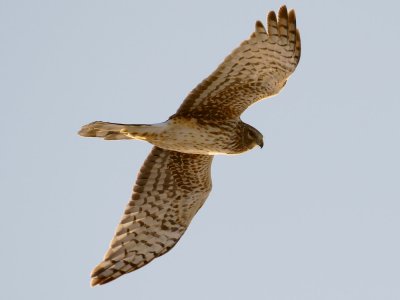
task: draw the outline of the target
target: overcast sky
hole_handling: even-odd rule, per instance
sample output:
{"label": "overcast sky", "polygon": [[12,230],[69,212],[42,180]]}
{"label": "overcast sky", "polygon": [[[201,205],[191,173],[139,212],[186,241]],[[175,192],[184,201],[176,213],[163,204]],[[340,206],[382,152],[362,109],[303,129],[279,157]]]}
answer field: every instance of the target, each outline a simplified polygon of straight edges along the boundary
{"label": "overcast sky", "polygon": [[337,300],[400,299],[400,157],[400,101],[399,90],[400,48],[399,1],[287,1],[288,8],[295,8],[302,39],[302,57],[297,69],[280,95],[251,107],[243,116],[244,121],[251,124],[264,134],[265,146],[240,156],[218,157],[213,162],[213,191],[181,240],[172,251],[143,268],[104,286],[90,288],[90,271],[102,259],[129,198],[136,175],[151,146],[141,141],[108,141],[80,138],[76,133],[82,125],[97,120],[125,123],[148,123],[165,121],[175,111],[188,92],[210,73],[239,43],[250,35],[257,19],[264,21],[268,10],[278,10],[283,3],[279,1],[214,1],[0,1],[0,122],[1,128],[0,167],[1,299],[216,299]]}

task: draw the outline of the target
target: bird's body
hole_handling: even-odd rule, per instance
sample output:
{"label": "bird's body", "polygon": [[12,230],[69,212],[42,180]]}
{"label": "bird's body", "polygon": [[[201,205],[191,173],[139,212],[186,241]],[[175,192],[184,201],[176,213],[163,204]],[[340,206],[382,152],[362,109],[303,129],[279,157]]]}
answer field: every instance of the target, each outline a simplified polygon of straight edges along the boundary
{"label": "bird's body", "polygon": [[203,204],[211,190],[211,163],[215,154],[240,154],[258,146],[263,147],[263,136],[258,130],[240,120],[240,116],[247,107],[260,100],[275,95],[281,90],[296,67],[300,58],[300,35],[296,27],[296,19],[293,9],[288,13],[286,7],[282,6],[277,17],[273,11],[268,14],[268,30],[257,20],[255,32],[226,58],[210,76],[201,83],[189,94],[175,114],[163,123],[153,124],[122,124],[97,121],[83,126],[79,134],[86,137],[99,137],[108,140],[131,139],[142,140],[152,143],[154,147],[139,172],[132,196],[104,259],[92,272],[92,285],[103,284],[113,280],[124,274],[138,269],[171,249],[185,232],[193,217]]}
{"label": "bird's body", "polygon": [[[210,122],[207,124],[200,122],[195,118],[173,117],[164,122],[156,124],[117,124],[97,121],[84,126],[79,133],[84,136],[100,137],[106,139],[131,139],[144,140],[160,148],[168,150],[177,151],[190,154],[202,154],[206,155],[227,154],[239,154],[249,150],[257,145],[262,146],[262,135],[255,129],[237,119],[223,120],[223,122]],[[253,141],[252,134],[257,137],[257,141]]]}

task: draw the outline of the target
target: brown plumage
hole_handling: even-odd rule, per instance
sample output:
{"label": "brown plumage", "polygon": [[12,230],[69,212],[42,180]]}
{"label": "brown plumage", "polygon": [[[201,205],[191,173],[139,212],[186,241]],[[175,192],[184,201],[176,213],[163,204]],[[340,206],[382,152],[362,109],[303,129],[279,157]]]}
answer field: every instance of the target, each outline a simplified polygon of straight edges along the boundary
{"label": "brown plumage", "polygon": [[94,122],[82,127],[79,134],[86,137],[99,137],[110,140],[123,139],[135,139],[148,141],[155,146],[144,163],[139,173],[131,200],[127,207],[104,259],[92,272],[92,285],[104,284],[141,267],[168,251],[175,245],[187,228],[191,220],[203,204],[211,189],[211,164],[214,154],[238,154],[249,150],[258,145],[263,147],[263,138],[261,133],[251,126],[242,122],[239,117],[247,107],[260,100],[277,94],[284,86],[289,76],[293,73],[300,59],[300,34],[296,27],[296,18],[293,9],[288,13],[286,6],[281,6],[277,18],[274,12],[269,12],[267,20],[267,30],[260,21],[256,21],[255,32],[226,58],[211,75],[196,87],[186,98],[176,113],[163,123],[147,125]]}
{"label": "brown plumage", "polygon": [[107,283],[124,274],[135,270],[145,265],[155,258],[165,253],[173,247],[183,234],[195,214],[203,204],[211,190],[211,179],[210,172],[213,156],[205,155],[188,154],[154,147],[144,163],[137,178],[132,197],[117,228],[109,249],[105,255],[104,260],[92,272],[92,285]]}

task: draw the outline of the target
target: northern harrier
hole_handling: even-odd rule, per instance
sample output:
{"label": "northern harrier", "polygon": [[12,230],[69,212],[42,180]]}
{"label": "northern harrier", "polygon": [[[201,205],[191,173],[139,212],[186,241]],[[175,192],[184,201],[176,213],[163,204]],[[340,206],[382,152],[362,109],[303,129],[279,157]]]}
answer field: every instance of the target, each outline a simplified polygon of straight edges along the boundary
{"label": "northern harrier", "polygon": [[300,59],[300,35],[296,27],[295,11],[288,12],[286,6],[281,6],[277,18],[275,12],[271,11],[267,18],[267,31],[259,20],[255,25],[255,32],[228,56],[218,68],[189,94],[175,114],[163,123],[149,125],[121,124],[102,122],[94,122],[82,127],[78,134],[87,137],[99,137],[108,140],[130,139],[143,140],[155,145],[139,172],[131,199],[102,262],[93,271],[91,285],[104,284],[113,280],[122,275],[140,268],[170,250],[178,241],[186,230],[195,214],[202,206],[211,190],[211,179],[210,168],[214,154],[240,154],[257,146],[263,147],[263,136],[258,130],[240,120],[240,116],[247,107],[260,100],[277,94],[283,87],[295,69]]}

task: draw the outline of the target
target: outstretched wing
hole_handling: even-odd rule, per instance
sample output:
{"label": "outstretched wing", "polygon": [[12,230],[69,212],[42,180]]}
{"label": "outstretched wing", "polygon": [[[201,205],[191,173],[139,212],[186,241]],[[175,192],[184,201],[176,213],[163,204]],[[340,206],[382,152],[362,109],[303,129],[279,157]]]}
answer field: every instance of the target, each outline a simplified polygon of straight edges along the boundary
{"label": "outstretched wing", "polygon": [[154,147],[144,163],[137,178],[132,198],[127,207],[104,259],[93,271],[91,285],[104,284],[113,280],[124,274],[131,272],[141,267],[170,250],[178,241],[187,228],[193,217],[203,204],[211,190],[211,163],[214,156],[179,153]]}
{"label": "outstretched wing", "polygon": [[200,119],[222,119],[239,117],[246,108],[259,100],[277,94],[285,84],[288,78],[294,71],[299,61],[301,46],[299,32],[296,28],[296,19],[294,9],[288,13],[286,6],[282,6],[279,11],[277,20],[275,12],[271,11],[268,15],[268,32],[260,21],[256,22],[255,32],[226,58],[213,73],[193,90],[184,101],[175,115],[179,116],[194,117]]}

